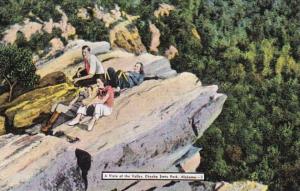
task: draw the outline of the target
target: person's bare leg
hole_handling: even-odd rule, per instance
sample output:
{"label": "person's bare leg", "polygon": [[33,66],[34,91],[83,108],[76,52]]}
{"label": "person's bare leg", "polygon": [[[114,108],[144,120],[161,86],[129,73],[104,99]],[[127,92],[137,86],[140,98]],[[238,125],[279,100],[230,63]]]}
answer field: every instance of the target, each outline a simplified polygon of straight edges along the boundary
{"label": "person's bare leg", "polygon": [[95,118],[97,117],[93,117],[89,123],[88,125],[88,129],[86,130],[91,131],[92,130],[94,126],[97,119]]}
{"label": "person's bare leg", "polygon": [[77,124],[81,121],[82,117],[82,114],[77,114],[77,115],[73,120],[68,123],[68,125],[73,126]]}
{"label": "person's bare leg", "polygon": [[59,112],[55,111],[52,115],[48,122],[47,121],[46,125],[41,128],[41,131],[45,133],[47,133],[52,127],[54,123],[55,123],[58,118],[60,114]]}

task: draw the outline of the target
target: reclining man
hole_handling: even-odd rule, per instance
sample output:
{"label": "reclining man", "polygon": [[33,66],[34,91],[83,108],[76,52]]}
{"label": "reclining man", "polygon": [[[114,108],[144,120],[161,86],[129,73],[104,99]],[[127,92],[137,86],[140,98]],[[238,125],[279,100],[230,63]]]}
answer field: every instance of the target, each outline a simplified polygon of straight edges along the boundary
{"label": "reclining man", "polygon": [[77,86],[88,86],[92,84],[96,84],[96,79],[101,78],[99,79],[104,80],[104,72],[105,74],[104,68],[102,64],[95,55],[91,54],[91,50],[89,46],[86,45],[82,47],[82,52],[83,60],[85,67],[83,68],[79,68],[77,72],[73,78],[74,85]]}
{"label": "reclining man", "polygon": [[93,108],[94,112],[93,117],[89,123],[88,126],[88,131],[92,130],[96,121],[102,116],[107,116],[111,114],[112,113],[112,109],[114,102],[114,91],[112,87],[110,86],[104,86],[104,83],[99,79],[97,79],[97,83],[98,91],[96,96],[87,101],[85,101],[85,105],[80,107],[79,108],[77,112],[77,116],[71,121],[67,125],[73,126],[77,124],[82,120],[83,116],[87,116],[87,111],[91,108]]}
{"label": "reclining man", "polygon": [[108,76],[109,76],[107,80],[108,84],[115,88],[119,88],[118,87],[121,89],[130,88],[134,86],[136,86],[142,83],[144,79],[144,72],[143,65],[141,62],[137,62],[134,66],[133,71],[130,71],[124,72],[120,70],[119,69],[116,73],[114,69],[115,68],[109,67],[107,70]]}

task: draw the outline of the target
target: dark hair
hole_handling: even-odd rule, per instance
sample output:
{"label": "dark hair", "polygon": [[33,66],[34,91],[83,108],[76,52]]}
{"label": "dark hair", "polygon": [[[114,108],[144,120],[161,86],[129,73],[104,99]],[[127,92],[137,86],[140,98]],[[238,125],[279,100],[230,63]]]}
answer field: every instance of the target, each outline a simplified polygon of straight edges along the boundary
{"label": "dark hair", "polygon": [[89,52],[91,51],[90,47],[86,45],[85,44],[82,48],[82,51],[87,48]]}
{"label": "dark hair", "polygon": [[140,72],[139,70],[140,74],[144,75],[144,67],[142,62],[139,62],[135,63],[140,65]]}

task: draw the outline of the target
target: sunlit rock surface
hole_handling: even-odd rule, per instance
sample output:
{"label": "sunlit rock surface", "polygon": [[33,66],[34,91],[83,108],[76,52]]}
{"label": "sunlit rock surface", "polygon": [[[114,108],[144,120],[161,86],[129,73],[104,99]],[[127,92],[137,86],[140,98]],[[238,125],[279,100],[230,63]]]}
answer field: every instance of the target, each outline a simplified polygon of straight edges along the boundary
{"label": "sunlit rock surface", "polygon": [[161,4],[160,4],[158,9],[154,11],[154,16],[157,18],[167,16],[169,15],[171,11],[175,10],[175,6],[169,4],[163,3]]}
{"label": "sunlit rock surface", "polygon": [[20,96],[11,102],[0,106],[0,110],[3,111],[8,118],[9,122],[12,123],[15,128],[20,128],[29,126],[33,124],[35,120],[39,118],[41,114],[45,114],[50,113],[50,110],[53,104],[60,101],[71,100],[75,95],[77,90],[72,86],[66,83],[58,85],[37,89],[24,94]]}
{"label": "sunlit rock surface", "polygon": [[122,48],[129,52],[134,52],[132,53],[140,54],[146,52],[146,49],[141,40],[138,29],[136,27],[132,22],[128,21],[124,21],[119,23],[110,30],[110,36],[109,34],[110,42],[112,48],[117,48],[115,47]]}
{"label": "sunlit rock surface", "polygon": [[72,46],[68,46],[63,55],[60,56],[45,63],[38,64],[37,67],[37,74],[44,76],[47,74],[58,71],[62,71],[65,68],[77,62],[81,62],[82,60],[82,46],[86,45],[90,46],[91,49],[93,54],[97,54],[102,53],[109,51],[110,47],[109,43],[105,42],[106,41],[98,42],[92,42],[84,41],[80,40],[80,41],[71,42]]}
{"label": "sunlit rock surface", "polygon": [[[33,136],[24,135],[18,136],[9,134],[0,137],[0,184],[1,190],[84,190],[84,182],[77,164],[75,153],[76,148],[82,149],[90,154],[92,158],[91,166],[87,174],[88,190],[110,190],[114,189],[121,190],[129,186],[131,190],[140,190],[153,187],[155,184],[149,185],[149,181],[141,181],[131,186],[136,181],[101,181],[101,171],[167,171],[178,172],[176,165],[190,149],[195,140],[200,137],[221,112],[226,96],[217,92],[218,86],[202,86],[200,81],[195,75],[188,73],[183,73],[174,77],[163,80],[151,80],[143,82],[140,86],[135,87],[124,92],[116,100],[112,115],[99,119],[92,132],[86,132],[86,125],[87,121],[74,127],[70,127],[64,124],[56,128],[55,131],[63,131],[69,135],[79,137],[81,141],[71,144],[62,139],[38,134]],[[183,162],[188,160],[184,158]],[[160,182],[164,184],[169,182]]]}

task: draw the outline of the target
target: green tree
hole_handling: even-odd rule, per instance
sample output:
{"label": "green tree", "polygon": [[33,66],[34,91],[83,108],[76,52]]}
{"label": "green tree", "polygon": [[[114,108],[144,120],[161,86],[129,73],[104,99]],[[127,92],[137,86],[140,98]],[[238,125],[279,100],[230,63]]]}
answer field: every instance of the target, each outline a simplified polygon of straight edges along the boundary
{"label": "green tree", "polygon": [[34,87],[37,83],[40,77],[35,74],[36,69],[32,62],[32,56],[31,52],[27,49],[17,48],[19,47],[8,45],[10,46],[6,46],[2,45],[0,47],[0,79],[5,81],[9,87],[10,91],[9,96],[9,101],[11,101],[14,89],[16,85],[20,85],[24,88],[29,88]]}

